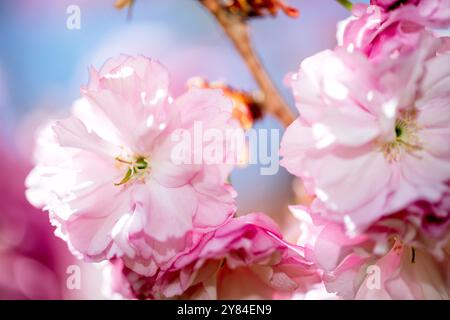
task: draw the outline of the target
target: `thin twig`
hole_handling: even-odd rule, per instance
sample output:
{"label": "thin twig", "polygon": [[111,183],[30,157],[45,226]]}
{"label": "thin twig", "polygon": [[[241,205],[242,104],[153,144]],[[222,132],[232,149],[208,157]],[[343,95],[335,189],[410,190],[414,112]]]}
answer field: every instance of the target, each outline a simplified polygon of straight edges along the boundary
{"label": "thin twig", "polygon": [[229,13],[224,8],[220,6],[217,0],[199,0],[214,16],[234,45],[242,57],[254,78],[264,95],[264,101],[262,104],[264,111],[275,116],[286,126],[292,123],[295,117],[288,105],[281,96],[278,91],[251,45],[248,26],[243,18]]}

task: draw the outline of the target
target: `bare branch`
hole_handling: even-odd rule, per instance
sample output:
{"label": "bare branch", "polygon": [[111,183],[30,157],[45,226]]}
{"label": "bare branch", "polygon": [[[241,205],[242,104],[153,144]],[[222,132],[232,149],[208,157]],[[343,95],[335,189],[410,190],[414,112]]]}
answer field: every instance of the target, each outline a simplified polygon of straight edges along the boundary
{"label": "bare branch", "polygon": [[263,111],[272,114],[282,122],[286,126],[292,123],[295,117],[288,105],[281,96],[265,69],[251,44],[248,26],[244,19],[240,16],[231,14],[221,7],[217,0],[199,0],[213,15],[221,26],[236,48],[245,62],[263,94],[264,94]]}

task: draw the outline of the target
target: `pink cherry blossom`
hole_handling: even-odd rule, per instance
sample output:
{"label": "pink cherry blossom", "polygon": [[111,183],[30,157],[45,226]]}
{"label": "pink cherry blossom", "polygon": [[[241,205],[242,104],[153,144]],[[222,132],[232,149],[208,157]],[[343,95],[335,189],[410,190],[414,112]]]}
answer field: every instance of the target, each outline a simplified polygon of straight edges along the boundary
{"label": "pink cherry blossom", "polygon": [[324,218],[318,210],[302,206],[290,206],[291,211],[300,223],[300,235],[298,239],[298,244],[305,248],[307,259],[313,261],[322,269],[328,271],[334,269],[342,262],[342,258],[357,248],[362,248],[369,254],[385,254],[390,250],[393,236],[399,238],[406,244],[427,252],[438,261],[443,261],[447,253],[447,247],[450,242],[450,226],[446,221],[442,222],[433,217],[433,223],[440,222],[439,228],[440,234],[430,233],[428,229],[424,227],[424,217],[430,215],[437,216],[442,212],[429,212],[425,215],[417,211],[426,208],[437,208],[442,211],[442,202],[447,200],[442,200],[437,204],[425,204],[424,200],[411,205],[405,209],[383,218],[375,222],[363,233],[355,235],[349,235],[346,231],[344,224]]}
{"label": "pink cherry blossom", "polygon": [[380,7],[386,11],[394,11],[405,12],[404,16],[410,16],[413,21],[415,20],[433,27],[446,27],[450,25],[450,0],[375,0],[371,0],[370,3]]}
{"label": "pink cherry blossom", "polygon": [[346,299],[449,299],[447,285],[448,276],[442,267],[446,264],[450,257],[446,247],[450,244],[449,229],[446,236],[438,240],[427,237],[411,215],[403,212],[393,216],[381,219],[375,223],[363,234],[353,237],[348,236],[343,225],[333,221],[324,219],[306,207],[298,206],[290,208],[294,215],[300,222],[301,235],[298,241],[299,245],[304,246],[307,258],[316,263],[318,268],[324,270],[322,278],[328,291]]}
{"label": "pink cherry blossom", "polygon": [[193,88],[173,101],[169,94],[169,77],[167,72],[159,63],[144,57],[121,56],[107,61],[100,71],[91,68],[89,85],[82,89],[82,98],[74,105],[72,117],[57,121],[44,128],[39,138],[36,153],[36,166],[27,179],[27,196],[31,203],[48,211],[52,222],[57,228],[57,234],[67,241],[73,252],[89,261],[98,261],[115,257],[122,257],[128,267],[141,274],[152,275],[179,252],[195,243],[196,239],[194,235],[213,230],[227,221],[235,211],[234,192],[225,181],[230,168],[224,165],[190,164],[177,164],[172,161],[171,153],[176,143],[170,137],[180,128],[192,133],[194,123],[201,122],[204,128],[223,130],[234,123],[231,117],[231,103],[220,90],[214,90]]}
{"label": "pink cherry blossom", "polygon": [[280,153],[284,157],[281,162],[291,173],[302,178],[308,193],[317,196],[312,205],[323,208],[329,218],[345,222],[349,231],[360,231],[382,216],[395,212],[418,200],[437,202],[449,190],[447,182],[450,178],[450,121],[448,105],[450,98],[450,54],[442,51],[444,39],[423,34],[418,49],[400,59],[388,60],[383,63],[374,63],[358,52],[350,53],[340,48],[333,51],[325,51],[305,60],[298,73],[293,75],[291,84],[300,116],[287,130],[283,138]]}
{"label": "pink cherry blossom", "polygon": [[418,300],[429,299],[449,299],[449,293],[439,265],[429,255],[426,251],[417,250],[412,247],[404,245],[401,241],[395,241],[390,251],[385,255],[378,258],[363,258],[354,253],[350,254],[338,268],[324,276],[325,285],[329,291],[339,293],[346,299],[392,299],[399,300],[414,299]]}
{"label": "pink cherry blossom", "polygon": [[406,52],[414,51],[417,47],[422,33],[430,32],[425,29],[426,26],[439,27],[445,27],[450,26],[450,0],[445,0],[441,1],[437,0],[427,0],[423,1],[410,1],[392,10],[385,9],[395,4],[399,1],[373,1],[382,4],[381,6],[374,5],[370,6],[359,4],[354,6],[353,12],[353,16],[341,22],[338,28],[338,43],[350,51],[357,50],[362,52],[372,59],[377,60],[386,57],[397,57]]}
{"label": "pink cherry blossom", "polygon": [[[127,298],[169,298],[210,299],[260,299],[287,298],[296,290],[305,291],[319,280],[318,274],[313,264],[305,259],[303,249],[298,246],[285,242],[273,221],[263,214],[249,214],[232,220],[216,230],[204,235],[203,238],[195,248],[178,256],[167,270],[161,270],[159,274],[153,277],[141,277],[119,263],[113,266],[112,283],[117,283],[118,292]],[[123,272],[118,278],[117,268]]]}

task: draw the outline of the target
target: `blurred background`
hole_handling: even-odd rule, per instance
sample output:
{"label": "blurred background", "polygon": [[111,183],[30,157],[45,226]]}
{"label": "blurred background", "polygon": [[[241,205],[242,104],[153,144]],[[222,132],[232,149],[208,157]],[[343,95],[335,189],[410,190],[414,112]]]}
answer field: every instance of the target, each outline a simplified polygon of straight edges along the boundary
{"label": "blurred background", "polygon": [[[186,79],[197,76],[212,80],[221,80],[236,88],[254,90],[256,86],[240,57],[214,20],[196,0],[136,0],[132,10],[131,18],[127,20],[127,11],[114,8],[114,0],[17,0],[0,2],[0,279],[0,299],[83,299],[102,298],[102,276],[97,266],[76,260],[69,252],[64,242],[54,236],[47,214],[32,208],[24,197],[24,180],[32,165],[34,135],[40,124],[48,120],[67,116],[72,102],[79,97],[79,87],[88,81],[87,68],[92,65],[98,68],[109,58],[123,53],[132,55],[141,54],[160,60],[171,72],[171,95],[176,96],[186,89]],[[286,3],[300,9],[300,18],[292,19],[280,12],[276,18],[257,18],[250,22],[253,43],[265,66],[286,99],[294,110],[293,100],[283,82],[286,74],[297,69],[303,59],[322,50],[334,47],[336,43],[335,35],[337,22],[347,17],[350,13],[333,0],[287,0]],[[258,164],[234,170],[231,180],[238,193],[239,215],[254,211],[262,211],[272,216],[289,235],[290,216],[286,206],[295,202],[291,178],[282,167],[276,176],[261,176]],[[71,290],[65,285],[68,277],[67,268],[72,265],[81,267],[81,288]],[[66,10],[72,5],[78,6],[81,14],[80,29],[67,29],[66,22],[70,14]],[[256,123],[256,128],[282,128],[274,118],[268,117]]]}

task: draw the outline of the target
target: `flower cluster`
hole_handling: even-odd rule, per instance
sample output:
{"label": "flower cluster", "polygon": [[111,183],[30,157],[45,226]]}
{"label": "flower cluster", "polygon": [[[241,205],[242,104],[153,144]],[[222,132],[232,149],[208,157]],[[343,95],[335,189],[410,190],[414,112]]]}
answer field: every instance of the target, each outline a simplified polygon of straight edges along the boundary
{"label": "flower cluster", "polygon": [[[276,297],[279,291],[287,295],[299,288],[306,288],[310,279],[318,281],[316,270],[304,258],[302,249],[285,243],[271,221],[257,214],[235,219],[235,192],[227,182],[231,166],[219,163],[176,163],[173,158],[178,130],[194,135],[196,124],[201,123],[204,130],[211,129],[221,132],[240,125],[233,115],[233,103],[221,89],[191,87],[186,93],[175,99],[169,95],[169,74],[159,63],[144,57],[121,56],[107,61],[100,71],[91,68],[89,85],[82,88],[82,98],[75,103],[70,118],[46,125],[39,136],[36,152],[36,165],[27,178],[27,197],[31,203],[48,211],[52,223],[57,227],[56,234],[65,240],[74,254],[87,261],[109,261],[129,273],[128,280],[135,298],[167,298],[207,293],[210,281],[223,279],[219,289],[228,291],[210,297],[228,297],[241,292],[234,287],[225,289],[231,282],[222,278],[238,279],[242,273],[253,277],[257,288],[247,287],[249,296]],[[202,139],[193,143],[191,158],[200,150],[226,141]]]}
{"label": "flower cluster", "polygon": [[[59,237],[65,240],[74,255],[91,262],[104,261],[108,292],[112,295],[132,299],[269,299],[305,296],[323,284],[328,292],[345,299],[403,299],[450,298],[450,39],[436,34],[434,28],[450,27],[450,0],[372,0],[370,4],[353,5],[353,16],[338,25],[338,46],[303,60],[298,72],[290,75],[289,81],[300,116],[287,128],[281,143],[281,164],[300,181],[302,203],[289,208],[298,222],[299,238],[296,244],[288,243],[272,220],[261,212],[237,216],[236,193],[228,181],[233,166],[225,161],[229,154],[221,154],[216,162],[201,161],[203,150],[214,150],[230,144],[228,129],[250,129],[261,113],[258,97],[225,85],[202,80],[192,81],[186,93],[175,98],[170,95],[168,73],[162,65],[146,57],[121,56],[107,61],[100,70],[91,69],[89,83],[81,89],[82,97],[74,103],[70,118],[49,123],[40,130],[35,153],[36,165],[26,180],[28,201],[47,211]],[[247,17],[274,14],[280,9],[292,14],[296,13],[281,1],[233,1],[222,4],[229,12]],[[174,160],[180,134],[196,137],[198,123],[218,139],[202,137],[183,150],[183,163]]]}
{"label": "flower cluster", "polygon": [[323,280],[328,290],[346,298],[386,298],[401,299],[448,298],[448,266],[450,254],[449,202],[450,180],[450,50],[448,37],[437,37],[430,27],[448,27],[450,23],[450,5],[448,1],[372,1],[370,5],[354,5],[353,16],[339,25],[337,47],[317,54],[303,61],[299,71],[291,76],[290,82],[297,104],[300,116],[287,130],[282,142],[282,164],[293,174],[301,178],[305,191],[312,200],[308,207],[292,207],[293,214],[301,221],[302,233],[298,242],[309,252],[308,256],[323,269]]}

